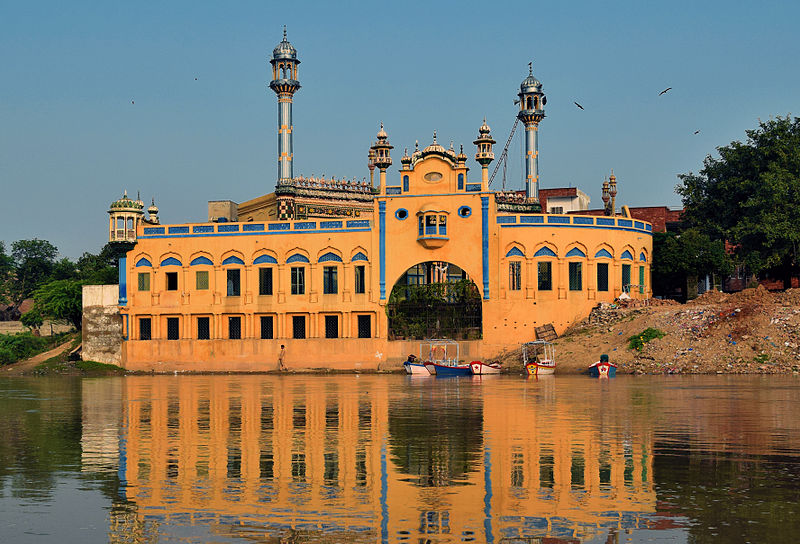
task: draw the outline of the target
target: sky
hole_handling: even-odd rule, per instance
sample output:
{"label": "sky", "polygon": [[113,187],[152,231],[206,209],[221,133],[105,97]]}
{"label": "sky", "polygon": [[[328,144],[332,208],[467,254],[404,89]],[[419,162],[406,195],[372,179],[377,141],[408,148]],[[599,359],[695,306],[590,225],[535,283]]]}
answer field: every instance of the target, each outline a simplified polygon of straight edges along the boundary
{"label": "sky", "polygon": [[[591,196],[591,207],[601,207],[600,186],[613,168],[618,184],[617,202],[633,206],[682,204],[675,190],[679,174],[701,169],[704,158],[769,118],[800,112],[800,42],[796,34],[800,2],[489,2],[303,2],[205,2],[174,0],[168,2],[0,1],[0,240],[46,239],[58,247],[61,255],[75,259],[85,251],[98,252],[107,240],[108,206],[124,192],[158,204],[162,223],[203,222],[207,217],[207,200],[228,199],[241,202],[273,191],[277,173],[277,98],[269,88],[268,60],[287,24],[289,41],[298,49],[300,89],[294,99],[294,174],[359,178],[367,176],[367,152],[382,121],[394,146],[391,178],[396,177],[404,147],[428,146],[436,129],[439,143],[461,145],[472,158],[478,129],[485,115],[501,155],[518,110],[513,102],[531,63],[549,101],[539,134],[541,188],[576,186]],[[523,188],[521,140],[518,134],[510,146],[506,187]],[[468,165],[476,176],[480,166],[471,158]]]}

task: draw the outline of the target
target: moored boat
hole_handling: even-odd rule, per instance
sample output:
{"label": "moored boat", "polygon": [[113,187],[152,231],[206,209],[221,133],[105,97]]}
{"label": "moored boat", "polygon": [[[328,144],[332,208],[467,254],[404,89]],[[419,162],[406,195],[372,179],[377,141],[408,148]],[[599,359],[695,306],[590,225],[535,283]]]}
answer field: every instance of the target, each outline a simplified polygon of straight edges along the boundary
{"label": "moored boat", "polygon": [[412,375],[424,375],[428,376],[430,373],[425,366],[425,364],[418,359],[413,355],[409,355],[408,359],[402,364],[407,374]]}
{"label": "moored boat", "polygon": [[429,339],[420,344],[420,359],[429,373],[440,377],[459,376],[467,376],[471,374],[470,364],[462,363],[459,358],[460,349],[458,342],[448,339]]}
{"label": "moored boat", "polygon": [[554,346],[552,343],[542,340],[539,340],[523,344],[523,360],[526,376],[537,376],[554,374],[556,365]]}
{"label": "moored boat", "polygon": [[426,362],[425,366],[430,373],[439,377],[462,376],[467,376],[471,375],[471,369],[469,364],[455,365],[442,364],[431,362]]}
{"label": "moored boat", "polygon": [[591,377],[606,378],[615,377],[617,366],[609,361],[608,355],[603,354],[598,362],[596,362],[589,366],[589,373]]}
{"label": "moored boat", "polygon": [[502,370],[502,364],[496,361],[491,363],[487,363],[480,361],[472,361],[469,366],[473,375],[478,375],[499,374]]}

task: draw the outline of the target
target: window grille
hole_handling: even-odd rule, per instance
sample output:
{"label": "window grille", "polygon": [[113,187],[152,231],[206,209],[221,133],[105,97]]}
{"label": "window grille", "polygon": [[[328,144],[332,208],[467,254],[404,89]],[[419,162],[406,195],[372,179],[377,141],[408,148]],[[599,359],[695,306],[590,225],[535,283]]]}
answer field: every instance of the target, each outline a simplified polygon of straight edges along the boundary
{"label": "window grille", "polygon": [[582,290],[582,263],[578,262],[569,262],[569,291],[578,291]]}
{"label": "window grille", "polygon": [[260,316],[260,339],[274,339],[273,316]]}
{"label": "window grille", "polygon": [[365,265],[358,265],[354,267],[355,287],[355,294],[365,294]]}
{"label": "window grille", "polygon": [[139,318],[139,340],[151,340],[151,318]]}
{"label": "window grille", "polygon": [[336,266],[325,266],[323,269],[323,294],[336,294],[338,291],[338,271]]}
{"label": "window grille", "polygon": [[197,317],[197,338],[200,340],[210,340],[210,317]]}
{"label": "window grille", "polygon": [[325,338],[339,338],[338,323],[338,316],[333,316],[329,315],[325,317]]}
{"label": "window grille", "polygon": [[371,338],[371,315],[357,315],[358,334],[358,338]]}
{"label": "window grille", "polygon": [[179,340],[179,318],[175,317],[170,317],[172,318],[167,318],[167,340]]}
{"label": "window grille", "polygon": [[597,263],[597,290],[600,291],[604,291],[604,292],[609,290],[608,281],[608,263]]}
{"label": "window grille", "polygon": [[138,273],[138,291],[150,291],[150,273]]}
{"label": "window grille", "polygon": [[229,339],[241,339],[241,316],[231,316],[228,318],[229,332]]}
{"label": "window grille", "polygon": [[291,267],[291,295],[301,295],[305,293],[305,267]]}
{"label": "window grille", "polygon": [[205,290],[209,289],[209,271],[196,271],[196,290]]}
{"label": "window grille", "polygon": [[293,338],[298,339],[302,339],[306,338],[306,323],[305,316],[292,316],[293,332]]}
{"label": "window grille", "polygon": [[510,261],[509,264],[509,289],[513,291],[521,290],[521,261]]}
{"label": "window grille", "polygon": [[273,295],[273,268],[259,268],[259,295]]}
{"label": "window grille", "polygon": [[547,291],[552,290],[552,263],[548,261],[538,262],[538,289],[543,291]]}
{"label": "window grille", "polygon": [[230,269],[226,271],[227,273],[227,291],[226,289],[227,296],[240,296],[240,287],[241,269]]}

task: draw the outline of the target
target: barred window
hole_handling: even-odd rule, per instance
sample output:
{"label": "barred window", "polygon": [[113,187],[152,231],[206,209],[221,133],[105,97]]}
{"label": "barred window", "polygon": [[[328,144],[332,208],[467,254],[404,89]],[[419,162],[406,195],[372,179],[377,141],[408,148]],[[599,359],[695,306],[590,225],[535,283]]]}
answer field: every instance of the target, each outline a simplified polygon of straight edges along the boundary
{"label": "barred window", "polygon": [[323,294],[336,294],[338,291],[338,270],[336,266],[325,266],[323,269]]}
{"label": "barred window", "polygon": [[240,287],[241,269],[230,269],[225,272],[227,272],[227,291],[226,289],[227,296],[240,296],[241,291]]}
{"label": "barred window", "polygon": [[622,264],[622,286],[624,292],[630,292],[631,276],[631,264]]}
{"label": "barred window", "polygon": [[179,334],[179,318],[175,317],[167,318],[167,340],[178,340],[180,335]]}
{"label": "barred window", "polygon": [[509,264],[509,289],[513,291],[521,290],[521,261],[510,261]]}
{"label": "barred window", "polygon": [[273,268],[259,268],[259,295],[273,295]]}
{"label": "barred window", "polygon": [[371,315],[357,315],[358,334],[358,338],[371,338]]}
{"label": "barred window", "polygon": [[241,316],[230,316],[228,319],[229,339],[241,339]]}
{"label": "barred window", "polygon": [[146,273],[138,273],[138,291],[150,291],[150,273],[144,272]]}
{"label": "barred window", "polygon": [[365,265],[358,265],[354,267],[355,287],[355,294],[365,294]]}
{"label": "barred window", "polygon": [[569,291],[578,291],[582,290],[582,263],[578,262],[569,262]]}
{"label": "barred window", "polygon": [[305,267],[291,267],[291,295],[301,295],[305,293]]}
{"label": "barred window", "polygon": [[608,263],[597,263],[597,291],[609,291],[608,282],[608,270],[609,266]]}
{"label": "barred window", "polygon": [[166,291],[178,291],[178,272],[166,272]]}
{"label": "barred window", "polygon": [[325,338],[339,338],[338,323],[338,316],[333,315],[325,316]]}
{"label": "barred window", "polygon": [[196,271],[196,290],[209,290],[209,271]]}
{"label": "barred window", "polygon": [[197,317],[197,338],[200,340],[210,340],[210,317]]}
{"label": "barred window", "polygon": [[645,281],[645,267],[643,266],[639,266],[639,293],[642,294],[644,293]]}
{"label": "barred window", "polygon": [[274,339],[273,316],[260,316],[260,339]]}
{"label": "barred window", "polygon": [[547,291],[552,290],[552,263],[548,261],[543,261],[538,263],[538,289],[543,291]]}
{"label": "barred window", "polygon": [[306,336],[306,329],[305,316],[292,316],[293,334],[293,338],[298,339],[304,339]]}
{"label": "barred window", "polygon": [[139,340],[151,340],[151,318],[139,318]]}

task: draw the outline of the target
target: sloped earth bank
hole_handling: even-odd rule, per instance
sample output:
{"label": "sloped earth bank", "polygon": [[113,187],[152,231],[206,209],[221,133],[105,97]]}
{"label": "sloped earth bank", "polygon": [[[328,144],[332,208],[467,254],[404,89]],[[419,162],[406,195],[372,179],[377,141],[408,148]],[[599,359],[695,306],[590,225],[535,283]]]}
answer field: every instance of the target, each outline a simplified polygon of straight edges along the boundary
{"label": "sloped earth bank", "polygon": [[[772,294],[761,286],[733,294],[709,292],[686,304],[680,304],[669,301],[643,301],[598,306],[586,320],[572,327],[556,341],[557,373],[581,373],[604,352],[618,365],[617,373],[648,374],[673,373],[677,374],[750,373],[770,374],[800,372],[800,288]],[[629,338],[651,327],[666,333],[663,338],[651,340],[639,351],[628,348]],[[521,351],[517,350],[503,355],[501,359],[512,371],[521,368]]]}

